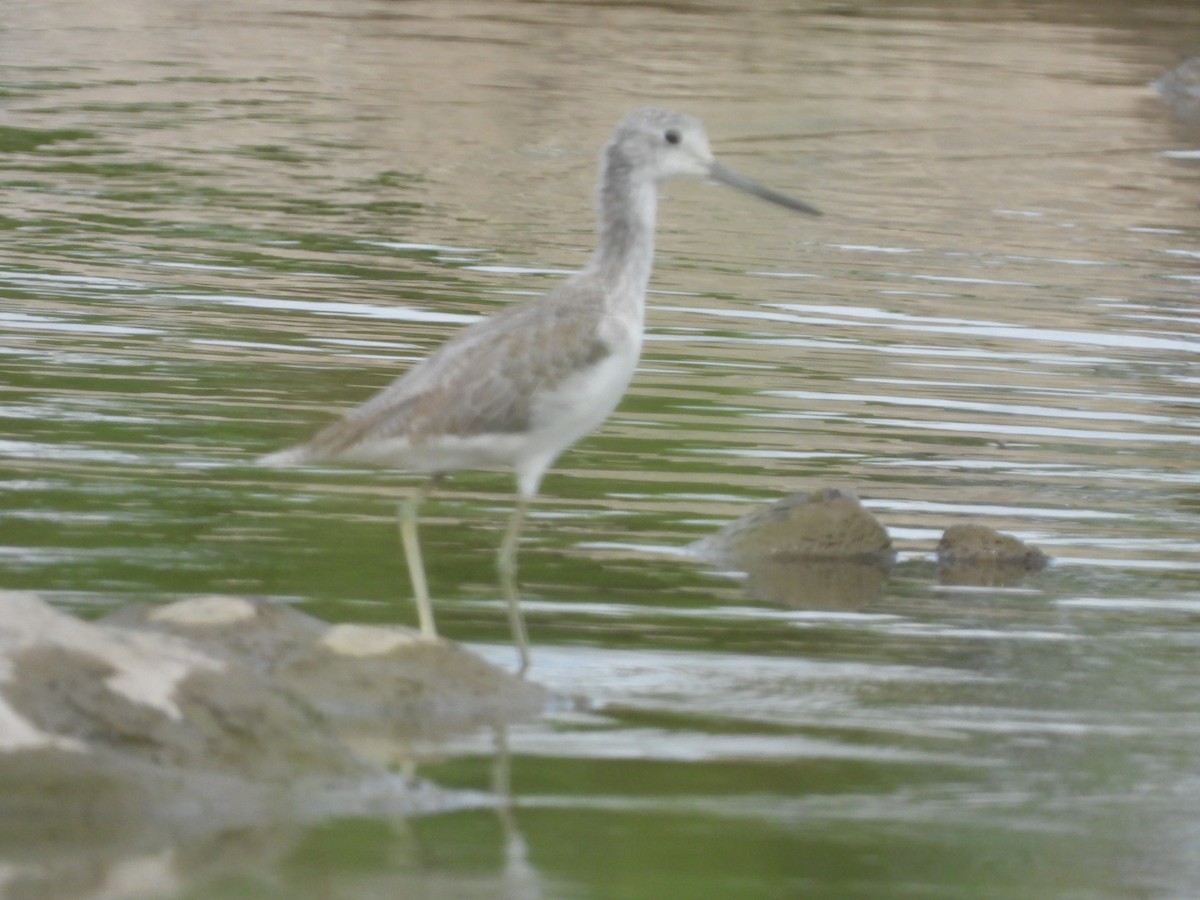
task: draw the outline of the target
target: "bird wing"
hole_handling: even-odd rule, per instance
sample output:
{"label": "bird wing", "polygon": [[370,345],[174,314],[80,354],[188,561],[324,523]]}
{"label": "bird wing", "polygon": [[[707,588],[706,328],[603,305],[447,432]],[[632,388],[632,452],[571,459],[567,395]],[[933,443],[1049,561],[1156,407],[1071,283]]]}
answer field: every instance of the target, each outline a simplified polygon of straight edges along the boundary
{"label": "bird wing", "polygon": [[332,459],[375,441],[405,438],[415,446],[445,436],[462,437],[523,432],[532,428],[536,397],[571,375],[604,359],[611,351],[596,331],[603,307],[598,289],[569,281],[536,302],[511,308],[466,328],[372,398],[317,434],[302,448],[307,459]]}

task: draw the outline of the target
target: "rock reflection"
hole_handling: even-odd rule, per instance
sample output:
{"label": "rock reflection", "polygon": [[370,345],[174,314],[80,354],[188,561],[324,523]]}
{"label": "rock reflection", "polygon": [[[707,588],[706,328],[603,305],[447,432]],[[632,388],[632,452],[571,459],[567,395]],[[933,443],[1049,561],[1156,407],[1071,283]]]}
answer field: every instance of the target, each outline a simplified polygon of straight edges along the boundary
{"label": "rock reflection", "polygon": [[747,591],[754,599],[795,609],[834,610],[856,610],[868,606],[878,599],[891,567],[876,561],[793,559],[789,560],[756,560],[747,567]]}

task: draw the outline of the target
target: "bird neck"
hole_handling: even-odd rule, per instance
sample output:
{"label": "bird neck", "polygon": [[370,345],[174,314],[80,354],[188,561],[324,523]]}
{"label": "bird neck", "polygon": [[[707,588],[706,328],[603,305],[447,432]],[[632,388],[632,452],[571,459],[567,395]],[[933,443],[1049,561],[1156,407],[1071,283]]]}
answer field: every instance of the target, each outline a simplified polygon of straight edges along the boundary
{"label": "bird neck", "polygon": [[604,155],[598,197],[598,244],[591,265],[610,287],[608,296],[615,301],[633,302],[641,306],[648,283],[653,262],[657,204],[657,185],[615,147],[610,145]]}

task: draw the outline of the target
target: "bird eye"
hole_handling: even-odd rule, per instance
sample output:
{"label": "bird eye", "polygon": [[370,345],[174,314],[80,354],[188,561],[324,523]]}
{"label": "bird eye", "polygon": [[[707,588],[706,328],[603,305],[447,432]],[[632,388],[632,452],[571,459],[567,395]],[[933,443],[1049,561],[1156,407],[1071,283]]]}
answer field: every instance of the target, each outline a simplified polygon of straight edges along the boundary
{"label": "bird eye", "polygon": [[668,144],[674,145],[679,143],[681,139],[681,136],[678,130],[670,129],[664,133],[664,138]]}

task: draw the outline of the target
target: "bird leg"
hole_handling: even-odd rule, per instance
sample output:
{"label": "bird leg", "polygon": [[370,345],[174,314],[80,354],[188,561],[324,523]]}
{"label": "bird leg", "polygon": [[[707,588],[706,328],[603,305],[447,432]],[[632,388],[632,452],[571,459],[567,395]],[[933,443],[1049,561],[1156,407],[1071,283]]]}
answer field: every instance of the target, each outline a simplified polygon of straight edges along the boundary
{"label": "bird leg", "polygon": [[527,503],[525,498],[519,496],[510,519],[498,552],[497,565],[500,582],[508,607],[510,625],[520,658],[518,675],[523,675],[528,668],[530,661],[530,651],[527,633],[520,605],[520,600],[516,582],[517,566],[516,559],[517,549],[526,511]]}
{"label": "bird leg", "polygon": [[441,476],[435,474],[407,497],[400,507],[399,526],[400,536],[410,576],[417,608],[420,633],[427,639],[436,639],[437,633],[418,537],[417,525],[420,505],[438,484]]}

